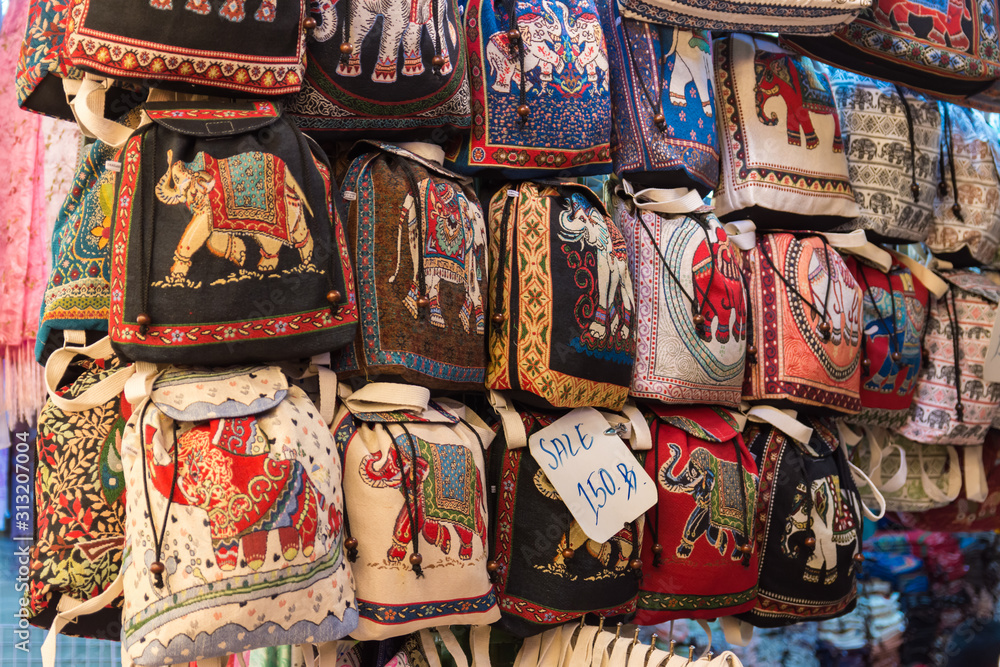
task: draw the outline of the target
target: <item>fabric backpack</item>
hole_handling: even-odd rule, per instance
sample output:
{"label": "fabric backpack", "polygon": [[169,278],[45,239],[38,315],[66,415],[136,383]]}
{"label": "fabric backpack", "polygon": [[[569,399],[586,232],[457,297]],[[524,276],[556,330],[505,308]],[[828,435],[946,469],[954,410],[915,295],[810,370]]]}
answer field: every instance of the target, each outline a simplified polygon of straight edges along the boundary
{"label": "fabric backpack", "polygon": [[253,14],[249,16],[243,0],[233,0],[217,5],[207,0],[153,0],[131,3],[125,11],[117,3],[99,3],[88,0],[73,0],[65,43],[66,57],[72,65],[85,71],[118,79],[163,82],[175,86],[183,84],[190,90],[219,94],[221,88],[245,96],[274,96],[297,92],[301,87],[304,64],[307,23],[306,2],[293,3],[279,9],[275,0],[261,0]]}
{"label": "fabric backpack", "polygon": [[225,103],[147,103],[145,113],[153,120],[127,140],[115,199],[111,288],[110,333],[117,354],[128,359],[167,363],[222,365],[309,357],[344,346],[353,340],[358,319],[353,274],[341,222],[340,197],[332,194],[329,167],[321,150],[311,147],[271,101]]}
{"label": "fabric backpack", "polygon": [[719,146],[712,64],[712,37],[707,31],[661,26],[619,16],[617,2],[600,3],[611,66],[612,120],[611,155],[614,172],[638,185],[695,188],[704,196],[717,187],[719,180]]}
{"label": "fabric backpack", "polygon": [[860,411],[862,293],[843,260],[824,236],[812,234],[777,233],[760,235],[756,246],[747,253],[746,282],[750,307],[747,371],[743,387],[744,399],[753,403],[762,402],[780,407],[818,408],[851,414]]}
{"label": "fabric backpack", "polygon": [[875,521],[885,513],[872,514],[861,501],[834,422],[825,418],[807,417],[798,422],[775,409],[761,415],[765,423],[748,422],[743,438],[757,463],[760,477],[757,499],[754,551],[760,554],[759,591],[754,608],[738,616],[756,627],[775,627],[801,622],[835,618],[853,610],[856,602],[856,575],[861,569],[862,511]]}
{"label": "fabric backpack", "polygon": [[[486,228],[482,210],[469,181],[416,154],[391,144],[361,142],[343,185],[344,198],[350,202],[347,230],[358,278],[360,331],[353,344],[334,356],[333,369],[343,378],[354,374],[395,376],[405,381],[438,389],[481,389],[485,378],[485,342],[486,324],[484,299],[487,283]],[[448,345],[441,345],[441,336],[447,336]]]}
{"label": "fabric backpack", "polygon": [[[685,213],[682,202],[670,197],[677,191],[645,190],[633,194],[631,184],[622,181],[612,200],[612,213],[624,236],[636,297],[636,328],[644,334],[637,337],[630,395],[667,403],[712,403],[738,408],[743,383],[747,334],[747,309],[739,246],[753,247],[753,225],[728,225],[726,231],[716,217],[705,209]],[[702,203],[698,195],[693,196],[697,207]],[[736,232],[736,239],[728,235],[727,231]]]}
{"label": "fabric backpack", "polygon": [[429,389],[410,385],[374,382],[352,392],[341,384],[342,405],[330,427],[345,469],[344,487],[348,520],[348,556],[352,559],[360,622],[352,637],[359,640],[386,639],[437,626],[453,624],[484,625],[500,619],[487,569],[488,513],[485,490],[485,455],[495,433],[470,409],[453,399],[431,399]]}
{"label": "fabric backpack", "polygon": [[834,0],[810,0],[806,3],[787,0],[764,4],[750,0],[741,0],[723,5],[702,3],[695,0],[617,0],[624,16],[654,23],[679,26],[690,29],[704,29],[726,31],[765,32],[779,32],[783,34],[828,34],[843,24],[851,22],[867,4],[860,0],[847,0],[841,3]]}
{"label": "fabric backpack", "polygon": [[158,665],[211,658],[266,646],[337,641],[354,630],[358,618],[350,567],[345,558],[341,464],[329,429],[334,397],[324,396],[319,408],[274,365],[206,369],[169,367],[157,375],[155,366],[144,363],[126,393],[134,408],[121,444],[127,492],[126,557],[122,581],[125,590],[123,650],[137,665]]}
{"label": "fabric backpack", "polygon": [[608,54],[596,0],[547,0],[543,4],[525,0],[468,0],[464,15],[469,57],[472,115],[472,132],[449,145],[449,166],[460,173],[471,174],[487,168],[499,170],[506,177],[519,179],[551,175],[560,177],[607,173],[611,168],[609,146],[612,117]]}
{"label": "fabric backpack", "polygon": [[493,516],[490,551],[498,602],[502,617],[496,626],[517,636],[529,637],[592,613],[604,618],[606,623],[623,620],[635,611],[642,564],[637,561],[642,539],[642,519],[627,524],[605,543],[599,543],[588,538],[527,447],[528,436],[562,417],[566,412],[516,409],[503,398],[494,403],[503,418],[503,440],[496,443],[490,455],[489,487],[491,491]]}
{"label": "fabric backpack", "polygon": [[[416,138],[425,134],[440,144],[449,132],[469,129],[471,121],[468,84],[467,48],[457,1],[426,2],[377,6],[358,1],[340,4],[330,1],[307,3],[318,25],[307,38],[305,73],[302,88],[289,103],[288,116],[300,129],[322,144],[353,138]],[[381,13],[383,22],[378,41],[365,41]],[[397,60],[402,43],[403,61]]]}
{"label": "fabric backpack", "polygon": [[760,228],[824,230],[837,227],[860,214],[851,185],[836,103],[827,75],[810,59],[788,53],[767,37],[735,33],[714,41],[715,87],[720,127],[727,129],[720,134],[722,159],[720,184],[715,197],[716,212],[723,221],[748,217]]}
{"label": "fabric backpack", "polygon": [[960,0],[944,3],[933,0],[875,0],[850,23],[839,28],[834,34],[824,37],[789,36],[783,38],[783,42],[801,52],[833,65],[936,94],[963,97],[981,92],[1000,76],[1000,50],[998,46],[998,15],[993,0]]}
{"label": "fabric backpack", "polygon": [[672,407],[650,404],[645,414],[650,421],[653,449],[645,455],[645,471],[657,482],[658,504],[646,512],[646,530],[649,538],[644,541],[640,558],[643,571],[635,622],[639,625],[654,625],[678,618],[714,618],[747,611],[754,606],[757,593],[759,553],[753,553],[757,481],[757,468],[740,435],[740,424],[728,410],[706,406]]}
{"label": "fabric backpack", "polygon": [[905,90],[898,85],[872,79],[831,67],[828,72],[832,89],[837,103],[849,169],[850,182],[860,210],[860,216],[841,229],[865,229],[870,239],[891,242],[920,242],[926,239],[933,225],[940,152],[941,118],[937,102],[912,91]]}
{"label": "fabric backpack", "polygon": [[931,299],[924,343],[925,363],[918,375],[914,399],[906,422],[898,429],[899,433],[914,441],[929,444],[977,446],[982,445],[996,413],[1000,408],[1000,384],[984,382],[984,360],[996,317],[997,305],[1000,301],[1000,285],[989,277],[995,273],[954,270],[940,273],[951,285],[944,297]]}
{"label": "fabric backpack", "polygon": [[497,258],[490,268],[490,322],[487,388],[512,392],[513,398],[544,407],[574,408],[587,406],[619,410],[626,399],[633,366],[635,343],[635,297],[622,234],[597,196],[586,187],[570,183],[519,182],[503,184],[489,205],[490,257]]}
{"label": "fabric backpack", "polygon": [[994,128],[987,123],[981,112],[941,103],[943,123],[939,177],[939,196],[936,201],[934,226],[927,240],[928,247],[937,257],[949,260],[958,265],[971,265],[994,262],[1000,241],[1000,138]]}
{"label": "fabric backpack", "polygon": [[861,289],[863,297],[861,352],[861,385],[860,392],[861,412],[848,418],[853,423],[894,428],[902,425],[912,403],[918,373],[923,364],[922,346],[930,294],[917,275],[931,282],[936,290],[947,285],[923,267],[894,257],[889,272],[884,272],[847,255],[843,261]]}
{"label": "fabric backpack", "polygon": [[65,347],[53,354],[45,370],[50,395],[39,416],[35,478],[35,541],[30,550],[27,598],[28,621],[37,626],[53,630],[45,644],[54,650],[55,634],[118,640],[121,627],[122,598],[118,593],[90,614],[67,619],[59,616],[78,610],[82,604],[111,588],[121,568],[125,535],[125,483],[120,455],[121,436],[131,411],[121,395],[131,371],[112,352],[108,338],[87,348]]}

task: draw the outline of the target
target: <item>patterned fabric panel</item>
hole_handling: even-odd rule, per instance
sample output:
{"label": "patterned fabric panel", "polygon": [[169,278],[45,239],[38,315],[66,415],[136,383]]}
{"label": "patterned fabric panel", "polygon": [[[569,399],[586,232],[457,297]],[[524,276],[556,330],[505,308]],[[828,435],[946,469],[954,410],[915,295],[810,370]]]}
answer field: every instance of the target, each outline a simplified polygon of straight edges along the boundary
{"label": "patterned fabric panel", "polygon": [[826,74],[809,59],[789,54],[767,38],[741,34],[734,34],[715,41],[715,80],[722,135],[722,177],[716,196],[717,213],[726,219],[736,217],[745,210],[756,207],[753,219],[758,228],[787,227],[790,223],[783,219],[790,214],[809,216],[807,228],[827,227],[844,223],[840,218],[855,218],[859,213],[850,182],[835,100]]}
{"label": "patterned fabric panel", "polygon": [[867,78],[843,70],[831,69],[829,73],[833,92],[837,101],[849,167],[850,182],[862,214],[843,229],[863,228],[883,239],[904,242],[917,242],[925,240],[933,224],[939,174],[941,119],[937,102],[885,82]]}
{"label": "patterned fabric panel", "polygon": [[706,3],[695,0],[620,0],[623,15],[646,21],[689,28],[730,31],[777,32],[785,34],[827,34],[843,24],[852,21],[867,4],[862,0],[839,1],[835,0],[779,0],[763,3],[756,0],[712,0]]}

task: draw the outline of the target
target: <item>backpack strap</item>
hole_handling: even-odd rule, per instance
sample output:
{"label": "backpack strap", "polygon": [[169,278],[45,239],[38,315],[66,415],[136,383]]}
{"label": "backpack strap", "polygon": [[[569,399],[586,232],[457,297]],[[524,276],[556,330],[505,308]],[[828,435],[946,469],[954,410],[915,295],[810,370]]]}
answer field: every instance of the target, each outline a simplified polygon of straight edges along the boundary
{"label": "backpack strap", "polygon": [[108,88],[112,85],[113,80],[86,73],[76,92],[75,96],[69,104],[81,131],[85,136],[98,139],[107,144],[117,148],[122,147],[133,133],[133,129],[127,126],[105,118],[105,101]]}
{"label": "backpack strap", "polygon": [[654,188],[648,188],[636,192],[630,182],[623,179],[616,188],[616,194],[629,198],[637,209],[673,215],[678,215],[692,212],[705,206],[704,200],[696,190],[687,188],[666,189]]}
{"label": "backpack strap", "polygon": [[57,612],[41,649],[41,655],[44,667],[55,667],[56,653],[56,639],[66,625],[75,621],[79,617],[97,612],[112,603],[123,591],[125,567],[122,567],[114,581],[99,595],[82,602],[66,595],[61,596]]}
{"label": "backpack strap", "polygon": [[965,475],[965,495],[968,500],[976,502],[985,502],[989,492],[989,488],[983,458],[983,445],[963,447],[963,459]]}
{"label": "backpack strap", "polygon": [[598,627],[598,633],[594,641],[592,657],[590,667],[602,667],[608,660],[608,648],[614,640],[614,635],[603,629],[603,619],[601,619],[601,623]]}
{"label": "backpack strap", "polygon": [[724,616],[719,619],[720,625],[723,631],[725,639],[728,644],[743,647],[748,646],[753,636],[753,626],[733,616]]}
{"label": "backpack strap", "polygon": [[520,416],[514,409],[507,397],[495,390],[489,390],[489,402],[500,418],[508,449],[518,449],[527,446],[527,434]]}
{"label": "backpack strap", "polygon": [[353,412],[363,412],[372,413],[405,410],[421,412],[427,410],[430,399],[430,389],[414,385],[378,382],[374,382],[360,388],[344,399],[345,406]]}
{"label": "backpack strap", "polygon": [[471,667],[491,667],[491,658],[489,652],[491,629],[491,625],[481,625],[477,626],[472,626],[470,630],[470,642],[472,650],[472,663]]}
{"label": "backpack strap", "polygon": [[737,247],[742,250],[747,251],[753,249],[756,245],[756,224],[749,220],[738,220],[724,223],[723,227],[729,240]]}
{"label": "backpack strap", "polygon": [[950,503],[956,499],[962,490],[962,472],[956,447],[947,445],[948,459],[947,488],[944,492],[935,483],[928,474],[924,462],[924,445],[918,444],[918,457],[922,488],[929,498],[937,503],[946,504]]}
{"label": "backpack strap", "polygon": [[886,509],[886,503],[882,494],[863,471],[850,461],[846,461],[855,480],[855,484],[859,485],[859,477],[860,479],[860,485],[866,485],[870,486],[877,503],[879,504],[879,509],[878,513],[872,512],[862,500],[860,503],[861,508],[866,517],[873,521],[877,521],[884,517]]}
{"label": "backpack strap", "polygon": [[128,379],[135,373],[135,364],[124,367],[72,399],[59,396],[56,391],[70,364],[75,357],[84,356],[95,360],[109,358],[113,353],[110,338],[106,337],[88,347],[63,347],[56,350],[51,354],[45,366],[45,381],[49,400],[63,412],[78,412],[102,406],[112,400],[122,392]]}
{"label": "backpack strap", "polygon": [[882,248],[868,241],[864,230],[859,229],[846,233],[822,233],[832,247],[844,253],[859,257],[867,261],[884,273],[890,270],[892,263],[892,255]]}
{"label": "backpack strap", "polygon": [[947,283],[932,270],[911,257],[895,251],[889,251],[895,259],[908,268],[913,275],[936,297],[940,298],[947,292],[949,287]]}
{"label": "backpack strap", "polygon": [[768,423],[800,443],[806,444],[812,439],[813,429],[796,419],[797,413],[792,410],[780,410],[771,406],[753,406],[746,415],[749,421]]}

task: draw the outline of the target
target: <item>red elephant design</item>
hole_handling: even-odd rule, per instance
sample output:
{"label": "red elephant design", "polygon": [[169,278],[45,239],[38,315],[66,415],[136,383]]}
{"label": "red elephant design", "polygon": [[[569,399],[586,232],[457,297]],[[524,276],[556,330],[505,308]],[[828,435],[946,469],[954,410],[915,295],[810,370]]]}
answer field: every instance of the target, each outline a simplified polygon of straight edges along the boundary
{"label": "red elephant design", "polygon": [[[483,486],[472,452],[464,445],[431,443],[415,436],[399,435],[384,462],[382,452],[365,455],[360,464],[362,480],[371,487],[400,489],[410,499],[400,510],[395,523],[392,544],[386,553],[390,562],[401,562],[407,554],[407,545],[412,542],[414,529],[428,542],[439,547],[444,554],[450,553],[451,541],[449,526],[453,528],[460,543],[458,553],[459,559],[470,560],[473,554],[473,542],[477,535],[482,547],[486,545],[485,517],[482,508]],[[417,450],[417,477],[420,490],[415,493],[411,487],[413,474],[411,449],[414,445]],[[412,503],[417,525],[412,525],[408,504]]]}
{"label": "red elephant design", "polygon": [[811,120],[810,113],[832,116],[834,124],[833,151],[838,154],[844,150],[840,124],[833,95],[827,78],[815,69],[815,65],[810,60],[791,56],[782,52],[771,52],[758,50],[754,56],[755,84],[755,99],[758,118],[764,125],[773,126],[778,123],[778,116],[773,112],[766,114],[763,108],[773,96],[780,96],[786,107],[788,144],[801,146],[801,133],[805,134],[806,146],[809,150],[815,148],[820,144]]}
{"label": "red elephant design", "polygon": [[[296,460],[277,460],[268,453],[255,453],[251,447],[261,438],[256,417],[249,417],[210,420],[197,425],[176,438],[166,438],[174,444],[167,452],[170,462],[164,465],[157,463],[153,447],[145,447],[151,483],[163,496],[178,504],[201,508],[207,512],[217,563],[222,570],[232,570],[237,566],[240,543],[248,567],[255,571],[265,563],[269,533],[276,529],[282,555],[289,562],[300,553],[308,557],[313,553],[321,510],[326,511],[326,500],[315,488],[301,463]],[[342,521],[341,512],[332,506],[327,518],[330,534],[337,534]],[[155,426],[146,425],[146,442],[153,442],[157,430]]]}
{"label": "red elephant design", "polygon": [[969,35],[965,32],[962,22],[972,20],[966,0],[947,0],[924,4],[903,0],[880,0],[874,4],[873,12],[876,20],[883,26],[892,28],[894,21],[899,31],[912,36],[916,34],[910,23],[911,18],[932,18],[932,27],[925,39],[945,46],[945,36],[953,49],[968,50],[970,46]]}
{"label": "red elephant design", "polygon": [[[725,232],[721,229],[707,231],[717,236],[714,240],[709,236],[696,247],[692,263],[693,279],[698,304],[704,298],[701,313],[705,321],[698,329],[698,335],[704,342],[711,342],[713,322],[718,321],[714,336],[719,343],[727,343],[731,337],[738,342],[747,338],[746,306],[740,269]],[[735,314],[732,331],[730,333],[730,320],[733,310]]]}

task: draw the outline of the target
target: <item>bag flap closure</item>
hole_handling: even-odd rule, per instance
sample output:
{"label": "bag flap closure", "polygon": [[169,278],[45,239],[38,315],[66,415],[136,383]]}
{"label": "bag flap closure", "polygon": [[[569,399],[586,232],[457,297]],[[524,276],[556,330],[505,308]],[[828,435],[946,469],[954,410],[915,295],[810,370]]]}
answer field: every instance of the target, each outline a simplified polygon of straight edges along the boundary
{"label": "bag flap closure", "polygon": [[145,105],[145,112],[153,122],[176,132],[199,137],[213,137],[233,135],[254,131],[272,124],[278,120],[282,114],[280,106],[273,102],[264,100],[247,100],[228,102],[150,102]]}
{"label": "bag flap closure", "polygon": [[371,423],[432,423],[455,424],[459,422],[459,417],[433,400],[429,400],[426,409],[422,410],[402,409],[393,411],[371,412],[352,412],[353,417],[360,421]]}
{"label": "bag flap closure", "polygon": [[374,149],[392,154],[418,163],[430,171],[441,177],[456,181],[467,186],[471,186],[472,178],[458,174],[431,160],[425,158],[401,147],[388,143],[375,140],[360,140],[352,147],[349,157],[352,161],[358,156],[369,150]]}
{"label": "bag flap closure", "polygon": [[248,366],[225,369],[208,369],[175,366],[166,370],[155,380],[151,394],[151,401],[165,414],[176,421],[203,421],[212,419],[244,417],[260,413],[275,407],[284,399],[288,392],[288,380],[278,366]]}
{"label": "bag flap closure", "polygon": [[975,271],[959,269],[941,272],[940,276],[953,285],[965,291],[981,297],[993,304],[1000,303],[1000,284],[996,281],[1000,280],[1000,276],[993,272],[986,272],[980,273]]}
{"label": "bag flap closure", "polygon": [[663,423],[676,427],[693,437],[710,442],[719,443],[732,440],[740,434],[741,430],[738,422],[731,411],[719,407],[709,406],[695,406],[673,407],[665,405],[646,405]]}

